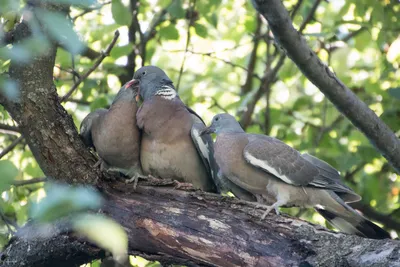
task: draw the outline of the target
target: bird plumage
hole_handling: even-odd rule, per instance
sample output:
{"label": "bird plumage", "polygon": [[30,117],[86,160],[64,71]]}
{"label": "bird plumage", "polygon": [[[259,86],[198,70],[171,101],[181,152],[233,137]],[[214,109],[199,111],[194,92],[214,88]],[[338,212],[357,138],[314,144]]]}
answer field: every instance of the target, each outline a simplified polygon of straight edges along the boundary
{"label": "bird plumage", "polygon": [[179,181],[192,183],[194,187],[199,188],[205,191],[216,191],[215,184],[213,180],[212,164],[206,164],[213,158],[209,156],[210,151],[198,151],[202,143],[212,147],[212,139],[202,137],[202,140],[196,140],[192,138],[192,127],[199,127],[199,123],[205,126],[200,117],[183,103],[179,97],[171,81],[164,71],[154,66],[147,66],[141,68],[135,72],[134,77],[139,83],[139,91],[143,102],[137,113],[137,124],[139,128],[143,130],[141,142],[141,162],[144,173],[163,178],[174,179]]}
{"label": "bird plumage", "polygon": [[139,156],[140,148],[140,132],[136,125],[136,113],[138,108],[135,98],[138,91],[130,85],[132,84],[127,82],[119,91],[112,104],[109,109],[99,109],[90,113],[81,123],[80,134],[87,146],[94,147],[101,160],[104,168],[121,172],[128,176],[136,175],[141,173],[141,169]]}
{"label": "bird plumage", "polygon": [[330,165],[308,154],[303,154],[275,138],[263,135],[245,133],[233,116],[226,114],[219,114],[214,117],[211,125],[202,132],[205,133],[218,133],[214,148],[216,160],[223,175],[233,183],[256,196],[270,206],[264,216],[271,210],[275,209],[277,213],[280,206],[288,207],[295,206],[316,208],[319,213],[342,231],[372,238],[386,238],[390,237],[388,233],[365,218],[345,203],[360,200],[360,196],[343,184],[340,180],[340,174]]}

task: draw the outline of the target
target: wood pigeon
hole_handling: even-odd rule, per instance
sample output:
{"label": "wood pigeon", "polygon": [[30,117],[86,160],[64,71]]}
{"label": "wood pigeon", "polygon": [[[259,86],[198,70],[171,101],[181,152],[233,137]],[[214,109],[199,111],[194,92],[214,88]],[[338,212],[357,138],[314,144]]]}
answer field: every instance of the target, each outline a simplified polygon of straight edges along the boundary
{"label": "wood pigeon", "polygon": [[228,114],[218,114],[213,119],[211,125],[202,131],[201,135],[209,133],[216,133],[217,137],[214,147],[216,160],[223,175],[238,186],[262,199],[269,204],[263,218],[273,209],[279,214],[278,207],[285,206],[313,207],[324,217],[335,226],[344,232],[377,239],[390,238],[388,233],[362,216],[346,203],[358,201],[362,198],[340,181],[340,174],[329,164],[308,154],[302,154],[279,140],[268,136],[257,134],[249,134],[244,131],[234,117]]}
{"label": "wood pigeon", "polygon": [[141,176],[141,168],[139,156],[140,150],[140,139],[141,135],[136,123],[136,114],[138,107],[136,102],[137,88],[135,83],[132,79],[120,89],[109,109],[97,109],[86,116],[82,122],[80,128],[80,134],[83,140],[86,145],[95,149],[101,160],[101,168],[113,171],[118,171],[129,177],[132,177],[131,181],[134,180],[136,187],[137,178]]}
{"label": "wood pigeon", "polygon": [[134,80],[138,83],[140,96],[143,102],[137,113],[137,124],[139,128],[143,130],[141,142],[141,165],[144,173],[146,174],[165,179],[172,179],[181,182],[191,183],[194,187],[206,191],[215,192],[217,189],[213,180],[216,176],[217,172],[212,149],[213,142],[210,136],[199,136],[200,131],[204,129],[205,125],[201,118],[181,101],[171,81],[164,71],[154,66],[146,66],[137,70],[134,75]]}

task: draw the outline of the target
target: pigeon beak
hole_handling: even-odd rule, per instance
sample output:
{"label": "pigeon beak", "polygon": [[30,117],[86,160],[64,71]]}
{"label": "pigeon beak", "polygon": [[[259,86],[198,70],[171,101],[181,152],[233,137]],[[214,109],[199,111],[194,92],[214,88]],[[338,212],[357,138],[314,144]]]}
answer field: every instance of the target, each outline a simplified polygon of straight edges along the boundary
{"label": "pigeon beak", "polygon": [[207,127],[200,132],[200,136],[202,136],[206,134],[210,134],[215,132],[215,130],[216,129],[212,128],[212,126],[208,126],[210,127]]}
{"label": "pigeon beak", "polygon": [[126,87],[127,88],[131,87],[132,86],[137,87],[137,93],[135,98],[136,102],[138,102],[140,97],[140,93],[139,80],[133,79],[131,81],[127,82]]}
{"label": "pigeon beak", "polygon": [[139,81],[135,79],[131,79],[133,80],[128,81],[125,86],[126,88],[133,87],[131,86],[137,87],[139,85]]}

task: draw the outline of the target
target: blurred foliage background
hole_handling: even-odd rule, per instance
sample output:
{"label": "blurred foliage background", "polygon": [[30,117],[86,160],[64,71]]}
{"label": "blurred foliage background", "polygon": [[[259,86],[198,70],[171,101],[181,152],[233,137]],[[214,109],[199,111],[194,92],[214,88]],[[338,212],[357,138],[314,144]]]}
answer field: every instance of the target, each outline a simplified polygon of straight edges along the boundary
{"label": "blurred foliage background", "polygon": [[[49,37],[59,43],[54,71],[54,81],[60,97],[67,93],[93,65],[113,39],[115,30],[119,30],[120,37],[109,55],[79,86],[63,104],[78,126],[83,118],[92,110],[110,105],[121,85],[130,79],[137,68],[143,65],[156,65],[164,69],[174,82],[181,98],[209,123],[215,113],[228,112],[235,115],[248,132],[267,134],[278,138],[302,152],[308,152],[328,162],[340,171],[346,183],[364,198],[356,207],[370,218],[391,231],[394,238],[400,230],[400,178],[363,135],[345,118],[336,109],[314,85],[310,83],[276,45],[266,23],[259,19],[249,0],[153,0],[149,1],[127,0],[49,0],[73,5],[63,13],[55,13],[32,7],[23,0],[2,0],[0,6],[0,91],[9,98],[18,98],[18,85],[6,75],[11,60],[28,63],[34,56],[47,51]],[[400,129],[400,3],[396,0],[283,0],[296,26],[320,58],[335,71],[337,76],[385,122],[399,135]],[[0,104],[0,218],[0,247],[5,245],[14,231],[26,222],[34,205],[43,198],[57,195],[43,189],[44,175],[7,111]],[[12,45],[12,32],[23,19],[28,21],[32,31],[32,37]],[[313,211],[293,208],[284,211],[324,225],[324,219]],[[41,33],[40,25],[45,25],[50,36]],[[65,201],[74,203],[78,200],[67,196]],[[93,199],[88,200],[88,207],[98,196],[93,193]]]}

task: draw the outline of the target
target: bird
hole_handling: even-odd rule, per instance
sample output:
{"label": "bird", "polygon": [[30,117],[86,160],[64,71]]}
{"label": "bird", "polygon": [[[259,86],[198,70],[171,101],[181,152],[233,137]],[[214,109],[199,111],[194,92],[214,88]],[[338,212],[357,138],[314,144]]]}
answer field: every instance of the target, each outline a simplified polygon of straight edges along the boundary
{"label": "bird", "polygon": [[138,84],[138,89],[140,97],[143,101],[137,113],[137,126],[142,130],[141,147],[141,164],[144,174],[163,179],[171,179],[179,182],[192,184],[194,188],[210,192],[218,192],[214,178],[218,170],[212,169],[217,165],[212,163],[213,159],[211,148],[213,144],[211,137],[207,136],[203,137],[199,136],[200,131],[205,128],[205,124],[201,117],[183,103],[178,94],[171,80],[163,70],[155,66],[150,65],[142,67],[136,71],[133,78]]}
{"label": "bird", "polygon": [[238,186],[255,195],[257,199],[269,205],[263,215],[262,220],[273,208],[278,215],[279,213],[278,207],[290,207],[295,206],[313,208],[333,225],[343,232],[376,239],[390,238],[389,233],[365,218],[347,204],[353,202],[359,201],[361,197],[341,182],[339,172],[326,162],[306,153],[301,153],[278,139],[266,135],[246,133],[233,116],[226,113],[214,115],[210,126],[201,131],[200,135],[206,135],[216,133],[216,140],[214,145],[215,159],[223,175]]}
{"label": "bird", "polygon": [[86,146],[93,147],[99,156],[100,160],[95,166],[100,164],[101,168],[110,171],[118,171],[131,178],[127,182],[134,182],[134,187],[136,187],[137,179],[142,176],[140,160],[140,142],[141,134],[136,124],[136,114],[138,107],[136,100],[137,90],[137,84],[132,80],[122,86],[112,103],[109,109],[98,109],[88,114],[83,120],[80,126],[80,135]]}

